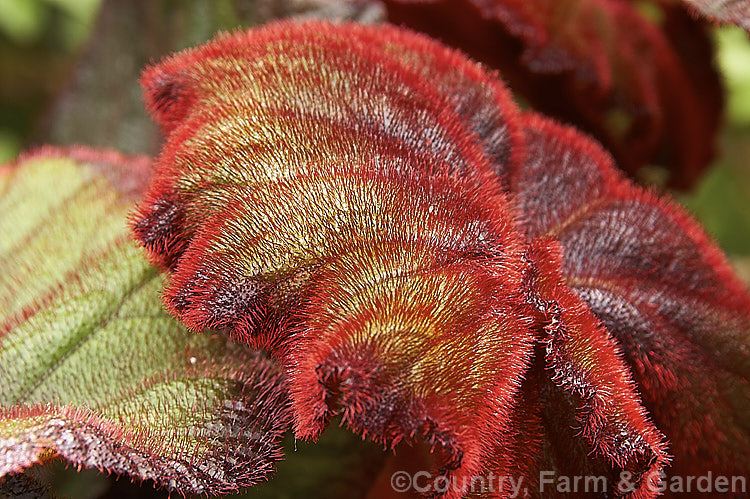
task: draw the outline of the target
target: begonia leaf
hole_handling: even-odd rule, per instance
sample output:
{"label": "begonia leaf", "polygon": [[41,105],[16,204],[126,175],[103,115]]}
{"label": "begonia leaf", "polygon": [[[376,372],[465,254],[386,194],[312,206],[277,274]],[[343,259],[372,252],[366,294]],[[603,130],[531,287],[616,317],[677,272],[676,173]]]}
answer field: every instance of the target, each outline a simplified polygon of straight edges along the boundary
{"label": "begonia leaf", "polygon": [[513,90],[527,99],[539,111],[572,123],[595,136],[615,156],[618,166],[633,175],[642,174],[641,167],[656,165],[666,170],[669,186],[690,188],[714,156],[714,139],[720,123],[723,100],[720,78],[713,68],[712,45],[705,26],[686,14],[679,4],[663,7],[664,25],[643,15],[635,2],[616,0],[483,0],[384,0],[390,21],[423,31],[461,49],[500,71]]}
{"label": "begonia leaf", "polygon": [[278,369],[263,355],[230,343],[221,335],[192,335],[162,310],[159,297],[163,282],[157,271],[149,266],[127,234],[126,213],[140,196],[151,169],[148,159],[79,148],[47,149],[26,156],[0,170],[0,353],[0,476],[21,471],[33,464],[57,455],[80,467],[96,468],[142,480],[152,480],[156,485],[184,493],[226,493],[267,478],[280,454],[280,439],[290,422],[283,379]]}
{"label": "begonia leaf", "polygon": [[634,185],[618,173],[610,157],[599,146],[576,131],[531,114],[527,117],[528,163],[510,176],[510,185],[521,210],[528,237],[546,236],[558,238],[563,247],[563,274],[568,285],[580,296],[619,342],[647,409],[669,439],[674,461],[670,474],[680,475],[713,473],[728,476],[741,475],[750,469],[750,426],[746,415],[750,414],[750,301],[746,285],[737,278],[721,252],[695,221],[676,205]]}
{"label": "begonia leaf", "polygon": [[583,424],[580,439],[613,476],[624,470],[636,475],[634,497],[654,497],[647,487],[668,462],[665,440],[649,419],[615,340],[586,306],[562,281],[560,252],[554,241],[529,247],[510,198],[503,194],[509,175],[525,166],[525,139],[518,110],[499,79],[465,57],[419,35],[390,26],[312,23],[275,23],[261,29],[222,35],[204,46],[179,53],[145,70],[142,79],[147,105],[167,137],[147,193],[133,214],[132,229],[152,260],[170,275],[163,299],[168,310],[192,329],[221,328],[255,347],[268,349],[284,366],[288,378],[296,436],[316,439],[335,416],[359,435],[394,448],[421,438],[434,457],[430,471],[456,485],[445,492],[448,497],[462,497],[467,480],[482,473],[532,473],[538,470],[530,454],[544,432],[524,434],[535,427],[539,405],[521,398],[524,375],[540,355],[550,368],[543,373],[562,396],[583,401],[581,409],[564,412]]}
{"label": "begonia leaf", "polygon": [[[260,347],[271,349],[288,367],[298,437],[318,437],[330,417],[340,411],[344,423],[361,434],[389,445],[421,435],[445,453],[446,472],[469,475],[481,469],[481,457],[498,432],[531,344],[528,334],[499,335],[500,328],[524,330],[510,312],[512,301],[501,295],[489,302],[483,297],[499,277],[490,262],[520,256],[516,236],[506,228],[510,220],[502,211],[504,202],[490,165],[469,140],[474,124],[469,119],[485,102],[509,104],[486,112],[498,128],[488,131],[492,153],[508,162],[517,131],[509,124],[515,111],[501,83],[488,80],[478,66],[424,38],[392,28],[279,23],[258,31],[225,36],[205,47],[184,53],[144,72],[147,103],[168,136],[155,178],[134,219],[134,231],[156,261],[174,270],[164,297],[168,309],[192,328],[222,327]],[[471,369],[471,381],[456,387],[453,394],[442,393],[445,373],[438,367],[448,358]],[[456,310],[449,323],[439,316],[444,305],[430,297],[444,285]],[[464,111],[454,104],[456,86],[475,99],[476,105]],[[425,83],[425,75],[445,75],[435,90]],[[339,391],[339,407],[326,404],[327,390]],[[508,256],[492,255],[494,241],[502,241]],[[291,327],[281,327],[277,319],[295,311]],[[396,256],[393,261],[380,261],[377,246]],[[449,328],[464,328],[464,338],[447,336]],[[455,288],[464,279],[472,283],[471,292]],[[431,339],[422,341],[412,328],[424,329]],[[519,268],[504,275],[511,283],[519,278]],[[391,309],[392,322],[385,322],[380,307]],[[281,51],[290,64],[273,65]],[[405,273],[402,279],[383,279],[392,272]],[[398,213],[415,213],[414,219],[393,218]],[[390,356],[392,346],[411,345]],[[454,229],[457,213],[467,221]],[[486,231],[487,244],[479,241],[479,231]],[[324,268],[314,261],[325,258],[331,262]],[[350,94],[354,88],[376,97]],[[420,121],[413,121],[414,108],[420,109]],[[476,342],[489,344],[479,352],[474,346]],[[361,312],[346,313],[359,302]],[[485,174],[472,173],[479,162]],[[393,337],[381,336],[380,331],[393,330]],[[388,70],[374,73],[373,63]],[[387,232],[377,228],[390,219]],[[350,256],[333,260],[329,253]],[[242,126],[249,118],[257,128]],[[301,64],[311,54],[315,63]],[[309,300],[308,308],[294,305]],[[359,129],[350,123],[363,119]],[[376,196],[389,197],[382,205]],[[454,116],[445,110],[458,107]],[[240,160],[253,153],[253,161]]]}

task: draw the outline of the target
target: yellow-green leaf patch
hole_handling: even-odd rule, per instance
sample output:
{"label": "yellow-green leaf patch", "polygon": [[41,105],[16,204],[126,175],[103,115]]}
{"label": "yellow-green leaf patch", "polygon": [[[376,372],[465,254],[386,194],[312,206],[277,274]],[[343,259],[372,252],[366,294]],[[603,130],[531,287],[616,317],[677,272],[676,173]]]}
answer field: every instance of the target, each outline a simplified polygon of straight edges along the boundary
{"label": "yellow-green leaf patch", "polygon": [[59,455],[76,465],[127,474],[184,493],[225,493],[264,480],[281,454],[280,439],[290,423],[283,379],[273,363],[258,353],[231,343],[221,334],[191,334],[162,310],[159,293],[164,283],[156,270],[150,267],[127,233],[126,216],[142,189],[151,167],[145,158],[76,148],[43,150],[20,159],[16,164],[0,167],[0,476],[17,472],[52,455]]}

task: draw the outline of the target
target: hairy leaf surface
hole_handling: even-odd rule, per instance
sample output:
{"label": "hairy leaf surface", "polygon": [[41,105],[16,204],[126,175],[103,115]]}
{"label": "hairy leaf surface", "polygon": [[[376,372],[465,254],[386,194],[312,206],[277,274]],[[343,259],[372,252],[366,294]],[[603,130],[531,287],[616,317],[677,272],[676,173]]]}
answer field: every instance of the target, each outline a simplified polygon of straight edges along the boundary
{"label": "hairy leaf surface", "polygon": [[743,475],[750,467],[750,426],[746,415],[750,414],[750,299],[745,285],[736,277],[719,249],[680,207],[634,185],[619,174],[608,155],[600,147],[573,130],[534,115],[527,116],[528,164],[511,175],[510,183],[523,215],[528,237],[556,237],[564,249],[563,272],[567,283],[591,308],[621,345],[647,409],[670,440],[675,462],[670,473],[677,475],[716,473],[728,476]]}
{"label": "hairy leaf surface", "polygon": [[170,274],[164,297],[166,308],[191,328],[220,327],[252,345],[268,349],[284,365],[289,381],[296,436],[315,439],[337,415],[348,428],[372,440],[395,448],[421,437],[434,455],[431,472],[457,485],[446,491],[448,497],[463,496],[468,478],[484,473],[533,477],[542,462],[532,452],[541,442],[539,397],[521,398],[525,374],[541,360],[549,366],[546,378],[559,396],[584,402],[577,411],[573,402],[565,405],[565,416],[582,423],[581,437],[600,465],[615,476],[622,469],[635,473],[636,497],[653,497],[645,487],[668,462],[664,439],[647,416],[615,341],[582,301],[562,281],[559,245],[551,240],[528,246],[510,199],[503,194],[510,174],[524,167],[526,151],[519,111],[498,78],[463,56],[417,34],[388,26],[311,23],[277,23],[257,30],[220,36],[205,46],[183,52],[147,69],[142,78],[147,104],[167,136],[149,191],[133,215],[132,229],[151,257]]}
{"label": "hairy leaf surface", "polygon": [[3,168],[0,180],[0,362],[0,476],[18,471],[57,454],[77,465],[121,473],[184,493],[225,493],[264,479],[280,456],[279,440],[289,423],[282,377],[269,361],[258,354],[230,344],[220,335],[192,335],[162,310],[159,298],[162,280],[127,236],[126,213],[141,194],[151,166],[145,158],[128,158],[118,154],[75,148],[67,150],[45,149]]}
{"label": "hairy leaf surface", "polygon": [[647,19],[633,2],[617,0],[498,0],[484,1],[462,0],[432,0],[424,2],[385,0],[390,21],[423,31],[465,51],[500,71],[513,90],[527,99],[539,111],[572,123],[595,136],[615,156],[618,166],[635,176],[643,166],[658,165],[668,172],[667,180],[672,187],[686,188],[692,185],[713,157],[715,136],[720,122],[723,98],[719,77],[713,68],[713,50],[705,26],[687,15],[680,5],[648,5],[665,19],[661,22]]}

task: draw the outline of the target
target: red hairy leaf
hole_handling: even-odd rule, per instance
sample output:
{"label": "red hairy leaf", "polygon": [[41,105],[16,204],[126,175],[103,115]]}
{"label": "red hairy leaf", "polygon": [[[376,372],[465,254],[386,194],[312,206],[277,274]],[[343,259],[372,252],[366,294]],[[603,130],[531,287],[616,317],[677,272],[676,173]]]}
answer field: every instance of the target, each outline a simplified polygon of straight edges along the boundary
{"label": "red hairy leaf", "polygon": [[[346,38],[307,54],[304,47],[293,46],[304,35],[291,28],[280,43],[278,29],[255,35],[252,46],[241,35],[167,61],[144,72],[142,82],[148,107],[167,134],[179,122],[160,156],[158,177],[147,194],[138,223],[134,228],[139,239],[144,242],[154,261],[172,267],[196,228],[215,207],[236,198],[232,154],[258,155],[278,169],[292,157],[299,161],[317,160],[330,154],[328,150],[334,142],[364,141],[368,148],[335,151],[343,161],[364,151],[376,160],[379,155],[411,156],[413,141],[424,140],[434,144],[434,150],[421,151],[422,161],[430,163],[430,168],[467,172],[471,162],[487,164],[479,155],[482,151],[498,165],[518,164],[521,147],[510,147],[520,136],[514,118],[517,112],[507,91],[498,80],[488,79],[476,64],[468,64],[461,56],[424,39],[405,35],[395,29],[388,41],[389,54],[383,54],[385,39],[369,28],[351,28]],[[287,134],[246,136],[240,127],[234,136],[216,124],[203,108],[218,91],[228,99],[235,88],[215,88],[203,76],[206,71],[229,82],[239,80],[249,87],[242,98],[230,100],[221,112],[221,118],[230,122],[258,107],[255,118],[263,128],[290,130]],[[291,57],[316,56],[321,67],[307,68],[303,77],[292,81],[280,66],[272,66],[277,51],[282,49]],[[370,115],[369,134],[337,122],[337,118],[355,119],[358,113]],[[411,115],[414,104],[424,106],[424,122],[415,126],[394,126]],[[348,104],[340,109],[328,109],[332,104],[318,101],[310,89],[320,86],[336,101]],[[377,92],[389,97],[392,109],[379,109],[379,102],[369,102],[365,92]],[[342,86],[335,78],[321,79],[324,70],[337,74],[348,72],[349,86]],[[310,119],[316,117],[331,124],[320,128],[320,134],[309,135]],[[370,75],[372,63],[385,65],[394,74]],[[214,169],[195,167],[216,164],[216,149],[223,149],[226,159]],[[275,178],[282,170],[256,173],[240,180],[251,181],[257,176]],[[466,137],[472,132],[481,138],[481,152]],[[303,150],[294,147],[300,138],[316,141]],[[244,68],[221,65],[229,58],[249,65]],[[196,189],[216,190],[216,196],[195,196]],[[198,134],[201,141],[186,149],[182,143]],[[436,87],[425,81],[427,76],[443,78]],[[363,55],[359,61],[350,55],[354,49]],[[423,56],[418,62],[409,48]],[[445,166],[446,156],[457,162]],[[450,122],[461,117],[463,125]],[[445,108],[456,109],[450,117]],[[190,107],[196,100],[202,105]],[[333,112],[346,113],[339,118]]]}
{"label": "red hairy leaf", "polygon": [[[201,49],[185,53],[145,72],[143,80],[149,107],[169,135],[153,184],[134,222],[134,230],[156,260],[174,268],[166,294],[167,308],[193,328],[225,327],[256,345],[272,349],[288,366],[298,436],[317,437],[329,417],[340,410],[345,423],[361,434],[391,445],[420,434],[441,450],[444,472],[469,476],[481,472],[483,459],[502,430],[514,392],[530,354],[531,339],[523,320],[514,319],[512,294],[518,290],[522,269],[509,263],[522,255],[519,240],[489,157],[499,165],[519,164],[516,110],[502,84],[459,55],[421,37],[395,29],[278,24],[257,32],[224,37]],[[465,380],[446,393],[450,373],[440,368],[449,357],[455,367],[465,366]]]}
{"label": "red hairy leaf", "polygon": [[[548,434],[542,401],[550,399],[540,388],[549,387],[567,403],[560,413],[573,417],[576,398],[584,404],[577,413],[586,447],[614,477],[622,469],[634,473],[635,497],[654,497],[647,486],[668,461],[663,437],[647,418],[617,344],[579,297],[563,283],[559,243],[542,239],[530,244],[506,191],[527,164],[526,123],[497,77],[462,56],[420,36],[394,27],[277,23],[255,31],[223,36],[201,48],[185,51],[145,71],[142,80],[148,107],[168,136],[148,192],[131,219],[133,231],[152,259],[170,272],[164,298],[167,309],[192,329],[221,328],[256,347],[268,349],[283,364],[288,378],[296,436],[316,439],[333,415],[358,434],[389,446],[421,436],[437,456],[435,472],[457,482],[488,472],[535,474],[544,461],[535,454]],[[462,496],[465,490],[450,488],[447,496]]]}
{"label": "red hairy leaf", "polygon": [[528,159],[526,166],[513,172],[509,182],[523,216],[528,237],[546,236],[558,238],[564,250],[563,273],[570,288],[583,299],[617,339],[630,366],[647,408],[670,441],[675,464],[670,472],[679,475],[714,473],[727,476],[740,475],[750,469],[750,428],[746,420],[750,410],[750,302],[745,285],[736,278],[719,249],[681,208],[633,185],[618,174],[609,156],[599,146],[575,131],[534,115],[526,116]]}
{"label": "red hairy leaf", "polygon": [[[680,188],[689,188],[714,156],[714,137],[719,125],[722,106],[722,93],[718,75],[713,69],[713,54],[708,34],[702,24],[689,18],[679,6],[663,6],[664,24],[660,26],[644,17],[633,2],[618,0],[494,0],[487,2],[468,0],[432,0],[425,2],[409,0],[384,0],[390,20],[431,34],[500,70],[513,89],[528,99],[538,110],[573,123],[597,137],[614,155],[620,167],[633,174],[646,165],[659,165],[669,170],[669,185]],[[676,29],[676,24],[685,24],[684,29]]]}
{"label": "red hairy leaf", "polygon": [[548,319],[549,325],[545,327],[543,341],[546,351],[546,361],[553,374],[554,382],[577,395],[583,402],[580,419],[582,423],[581,435],[592,443],[595,449],[620,469],[632,473],[634,482],[647,481],[646,489],[655,489],[659,482],[658,474],[668,461],[665,443],[662,436],[649,420],[640,402],[632,379],[616,342],[582,300],[564,283],[561,271],[562,255],[560,243],[551,239],[539,238],[531,243],[528,256],[533,265],[530,293],[537,307]]}

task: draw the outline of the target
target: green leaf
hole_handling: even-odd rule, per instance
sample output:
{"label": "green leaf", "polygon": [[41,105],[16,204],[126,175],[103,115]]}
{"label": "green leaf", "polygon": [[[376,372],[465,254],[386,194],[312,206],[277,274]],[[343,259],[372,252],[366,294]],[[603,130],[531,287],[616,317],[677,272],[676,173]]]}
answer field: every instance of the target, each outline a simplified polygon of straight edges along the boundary
{"label": "green leaf", "polygon": [[74,148],[65,150],[46,149],[0,169],[0,423],[0,478],[57,454],[77,465],[125,474],[185,493],[225,493],[260,481],[270,473],[281,454],[280,440],[290,423],[283,379],[273,363],[258,353],[231,343],[219,334],[192,335],[162,310],[159,294],[163,284],[158,272],[149,266],[127,233],[126,216],[134,200],[140,195],[151,166],[146,159]]}

